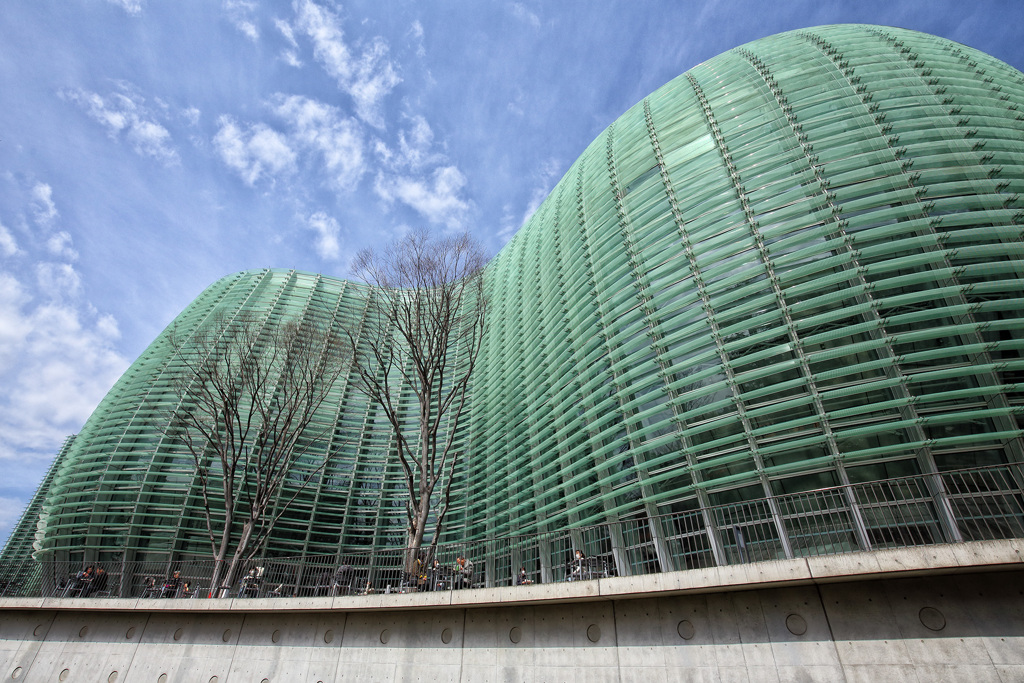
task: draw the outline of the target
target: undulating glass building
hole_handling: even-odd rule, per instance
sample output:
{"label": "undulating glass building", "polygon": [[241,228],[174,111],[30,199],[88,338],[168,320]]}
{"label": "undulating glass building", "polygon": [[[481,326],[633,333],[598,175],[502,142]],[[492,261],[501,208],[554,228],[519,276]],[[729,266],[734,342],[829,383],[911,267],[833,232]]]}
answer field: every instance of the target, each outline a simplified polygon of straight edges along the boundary
{"label": "undulating glass building", "polygon": [[[960,534],[940,473],[970,467],[1021,463],[1024,449],[1024,74],[991,57],[945,39],[894,28],[845,24],[795,31],[754,41],[696,66],[626,111],[583,152],[533,216],[485,268],[490,317],[460,441],[465,454],[454,477],[455,501],[443,537],[463,541],[570,529],[611,522],[629,523],[630,533],[613,540],[620,574],[635,557],[671,570],[692,566],[699,555],[720,561],[745,541],[706,511],[760,500],[762,531],[783,556],[809,552],[799,515],[779,502],[795,493],[910,475],[928,475],[929,521],[949,537]],[[8,559],[34,545],[37,554],[104,561],[199,556],[209,553],[190,458],[162,436],[173,403],[170,328],[129,368],[66,450],[7,547]],[[334,554],[356,548],[401,545],[405,521],[398,469],[386,420],[346,378],[318,419],[331,427],[314,449],[330,456],[324,475],[303,491],[277,524],[266,548],[273,555]],[[253,315],[269,327],[296,316],[357,328],[364,310],[360,284],[290,270],[259,270],[230,275],[213,284],[174,321],[178,335],[196,333],[218,316]],[[834,500],[841,547],[884,547],[893,530],[872,507],[840,494]],[[698,521],[685,529],[658,521],[685,512]]]}

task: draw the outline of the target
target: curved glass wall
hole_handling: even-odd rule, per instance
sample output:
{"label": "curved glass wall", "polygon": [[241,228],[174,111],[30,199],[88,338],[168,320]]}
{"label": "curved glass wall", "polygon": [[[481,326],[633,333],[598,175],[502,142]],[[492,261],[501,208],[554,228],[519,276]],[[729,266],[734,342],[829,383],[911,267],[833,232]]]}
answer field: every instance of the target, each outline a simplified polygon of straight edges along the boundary
{"label": "curved glass wall", "polygon": [[[761,498],[776,519],[759,533],[776,535],[786,555],[801,554],[801,538],[781,523],[774,496],[836,485],[1023,460],[1024,350],[1024,75],[993,58],[948,40],[904,30],[869,26],[831,26],[779,34],[732,50],[690,70],[631,108],[587,148],[532,217],[486,268],[491,315],[462,438],[465,452],[445,537],[463,539],[534,533],[621,519],[642,531],[613,543],[638,548],[672,568],[670,531],[649,520],[660,515]],[[158,428],[167,365],[165,332],[119,381],[72,445],[48,490],[43,545],[75,552],[203,554],[205,549],[188,459],[163,446]],[[275,554],[326,553],[402,542],[404,512],[386,424],[348,383],[337,389],[329,469],[317,489],[304,493],[275,530],[268,549]],[[361,300],[351,283],[289,271],[250,271],[216,282],[178,318],[177,327],[201,326],[215,310],[260,313],[269,324],[292,315],[328,316],[338,326],[359,322]],[[849,503],[850,537],[863,548],[886,543],[872,512]]]}

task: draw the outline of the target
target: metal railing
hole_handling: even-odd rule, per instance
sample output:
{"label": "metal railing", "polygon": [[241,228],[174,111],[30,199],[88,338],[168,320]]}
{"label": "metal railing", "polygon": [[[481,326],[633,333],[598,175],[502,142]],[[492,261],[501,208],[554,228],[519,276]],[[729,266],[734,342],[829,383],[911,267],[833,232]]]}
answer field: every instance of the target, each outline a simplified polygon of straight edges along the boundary
{"label": "metal railing", "polygon": [[0,566],[0,595],[76,597],[168,598],[326,596],[438,590],[593,579],[799,557],[974,540],[1024,538],[1024,470],[1015,464],[951,471],[845,485],[652,517],[642,516],[604,524],[536,534],[440,545],[429,558],[423,549],[413,570],[406,571],[410,555],[405,548],[375,549],[338,555],[283,558],[266,557],[243,562],[230,586],[210,586],[215,562],[207,560],[176,560],[95,563],[46,559]]}

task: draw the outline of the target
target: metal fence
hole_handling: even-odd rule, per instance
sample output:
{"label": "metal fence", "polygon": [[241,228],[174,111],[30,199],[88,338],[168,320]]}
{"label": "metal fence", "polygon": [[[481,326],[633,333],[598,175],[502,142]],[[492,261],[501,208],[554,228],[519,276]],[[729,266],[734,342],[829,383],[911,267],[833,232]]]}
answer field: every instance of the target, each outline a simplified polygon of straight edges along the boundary
{"label": "metal fence", "polygon": [[323,596],[439,590],[594,579],[798,557],[973,540],[1024,538],[1024,473],[1019,465],[1001,465],[851,484],[652,517],[643,516],[610,523],[546,533],[440,545],[431,554],[424,548],[410,572],[406,548],[378,549],[336,555],[254,559],[242,563],[230,586],[211,586],[214,561],[168,559],[163,561],[87,563],[41,559],[0,566],[0,594],[19,596],[169,598]]}

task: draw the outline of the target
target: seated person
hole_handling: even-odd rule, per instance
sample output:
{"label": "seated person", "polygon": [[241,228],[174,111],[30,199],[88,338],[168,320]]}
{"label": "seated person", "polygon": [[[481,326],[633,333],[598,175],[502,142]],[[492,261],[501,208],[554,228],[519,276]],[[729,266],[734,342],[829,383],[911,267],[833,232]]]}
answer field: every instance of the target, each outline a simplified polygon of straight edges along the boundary
{"label": "seated person", "polygon": [[448,579],[449,575],[441,565],[440,561],[435,558],[428,572],[428,590],[444,590],[448,588],[450,583]]}
{"label": "seated person", "polygon": [[94,568],[90,565],[78,573],[75,577],[71,586],[70,594],[84,597],[88,595],[93,577]]}
{"label": "seated person", "polygon": [[181,583],[180,571],[175,571],[169,579],[163,584],[160,595],[161,598],[172,598],[176,596]]}
{"label": "seated person", "polygon": [[456,564],[453,570],[453,589],[469,588],[472,584],[472,561],[465,558],[464,555],[459,555],[456,561]]}
{"label": "seated person", "polygon": [[158,590],[156,586],[156,581],[154,577],[145,577],[143,583],[143,593],[142,597],[153,597],[158,594]]}
{"label": "seated person", "polygon": [[534,581],[528,577],[527,572],[524,565],[523,567],[522,565],[516,578],[516,585],[530,585],[534,583]]}
{"label": "seated person", "polygon": [[107,590],[108,576],[105,570],[101,567],[97,568],[90,585],[87,594],[94,594],[105,591]]}
{"label": "seated person", "polygon": [[250,598],[257,597],[259,586],[259,573],[257,568],[252,568],[246,576],[242,579],[239,590],[238,597],[243,598]]}
{"label": "seated person", "polygon": [[574,556],[570,561],[569,566],[569,572],[568,581],[577,581],[586,578],[584,570],[587,558],[581,550],[576,550]]}

